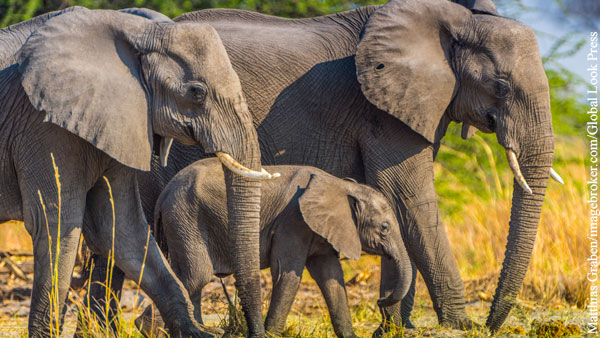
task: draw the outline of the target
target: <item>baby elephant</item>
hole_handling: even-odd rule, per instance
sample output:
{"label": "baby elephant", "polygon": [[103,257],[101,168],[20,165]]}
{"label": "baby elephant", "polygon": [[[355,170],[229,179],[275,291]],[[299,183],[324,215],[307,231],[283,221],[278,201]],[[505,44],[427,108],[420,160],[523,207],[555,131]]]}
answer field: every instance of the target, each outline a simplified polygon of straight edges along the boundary
{"label": "baby elephant", "polygon": [[[381,306],[389,306],[401,300],[407,292],[411,278],[411,267],[394,212],[383,195],[371,187],[335,177],[314,167],[294,166],[264,166],[267,171],[281,173],[280,179],[262,182],[260,249],[261,268],[271,268],[273,288],[265,325],[270,334],[279,335],[283,329],[302,277],[305,265],[317,283],[326,301],[336,336],[341,337],[354,337],[339,254],[352,259],[358,259],[362,251],[380,256],[395,263],[395,279],[379,301]],[[183,170],[172,179],[158,199],[155,211],[155,237],[167,255],[174,271],[189,292],[195,308],[195,319],[201,324],[201,291],[214,275],[223,277],[233,273],[227,226],[227,202],[223,171],[219,160],[212,158],[196,162]],[[147,331],[151,311],[147,309],[137,322],[142,331]]]}

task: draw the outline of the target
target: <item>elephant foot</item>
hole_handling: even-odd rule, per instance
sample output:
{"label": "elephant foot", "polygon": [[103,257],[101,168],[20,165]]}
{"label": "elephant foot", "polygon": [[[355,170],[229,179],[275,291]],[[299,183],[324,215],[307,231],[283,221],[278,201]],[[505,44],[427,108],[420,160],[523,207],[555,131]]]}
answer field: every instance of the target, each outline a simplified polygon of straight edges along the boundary
{"label": "elephant foot", "polygon": [[387,324],[383,323],[372,333],[372,338],[380,338],[389,336],[389,332],[395,337],[404,337],[404,329],[415,329],[415,327],[410,320],[406,320],[401,327],[399,327],[393,324]]}
{"label": "elephant foot", "polygon": [[199,326],[201,330],[212,335],[217,338],[223,337],[225,333],[226,332],[222,329],[218,327],[213,327],[207,326],[200,324]]}
{"label": "elephant foot", "polygon": [[181,330],[181,332],[174,333],[167,337],[178,337],[185,338],[189,337],[198,338],[219,338],[222,336],[215,335],[211,333],[203,331],[200,330],[194,327],[187,330]]}
{"label": "elephant foot", "polygon": [[[134,322],[139,331],[144,337],[161,338],[167,338],[169,335],[166,330],[164,322],[158,312],[150,305],[145,310]],[[213,338],[221,338],[224,334],[224,330],[218,328],[201,325],[198,325],[198,328],[192,327],[187,330],[180,330],[182,331],[169,336],[171,337],[188,337]]]}
{"label": "elephant foot", "polygon": [[443,321],[440,324],[445,327],[451,328],[453,329],[466,331],[474,329],[480,329],[484,327],[484,326],[470,319],[467,315],[460,317]]}
{"label": "elephant foot", "polygon": [[167,337],[164,327],[164,323],[161,317],[151,304],[145,310],[134,322],[136,326],[140,332],[144,337],[148,337],[165,338]]}

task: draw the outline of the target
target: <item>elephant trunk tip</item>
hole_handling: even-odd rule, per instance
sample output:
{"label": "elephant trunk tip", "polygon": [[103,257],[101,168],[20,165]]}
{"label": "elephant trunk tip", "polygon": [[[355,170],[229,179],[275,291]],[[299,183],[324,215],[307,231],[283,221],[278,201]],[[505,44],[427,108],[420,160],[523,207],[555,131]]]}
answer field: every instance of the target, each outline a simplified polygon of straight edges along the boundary
{"label": "elephant trunk tip", "polygon": [[377,303],[379,307],[389,307],[394,305],[401,301],[405,297],[408,292],[412,281],[412,268],[411,264],[394,259],[394,263],[396,271],[396,278],[397,278],[394,289],[387,295],[378,299]]}

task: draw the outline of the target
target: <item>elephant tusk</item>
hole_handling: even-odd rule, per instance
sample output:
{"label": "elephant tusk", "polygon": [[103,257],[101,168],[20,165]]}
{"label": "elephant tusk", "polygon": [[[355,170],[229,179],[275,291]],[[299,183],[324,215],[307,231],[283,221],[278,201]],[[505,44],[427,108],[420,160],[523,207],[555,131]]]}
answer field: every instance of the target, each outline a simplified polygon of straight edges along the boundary
{"label": "elephant tusk", "polygon": [[558,183],[563,184],[564,184],[564,181],[556,171],[552,168],[550,168],[550,174],[551,178],[558,182]]}
{"label": "elephant tusk", "polygon": [[262,180],[268,180],[280,177],[279,173],[270,174],[263,168],[261,168],[261,172],[258,172],[245,167],[230,156],[229,154],[221,152],[216,152],[216,155],[222,164],[226,166],[228,169],[237,174],[248,178]]}
{"label": "elephant tusk", "polygon": [[168,158],[173,141],[173,138],[168,138],[162,137],[160,143],[160,155],[159,153],[160,158],[160,162],[162,167],[166,167],[167,166]]}
{"label": "elephant tusk", "polygon": [[506,154],[508,161],[510,167],[513,173],[515,178],[520,186],[529,194],[532,194],[532,190],[531,190],[522,174],[517,160],[516,155],[512,150],[508,149],[506,149]]}

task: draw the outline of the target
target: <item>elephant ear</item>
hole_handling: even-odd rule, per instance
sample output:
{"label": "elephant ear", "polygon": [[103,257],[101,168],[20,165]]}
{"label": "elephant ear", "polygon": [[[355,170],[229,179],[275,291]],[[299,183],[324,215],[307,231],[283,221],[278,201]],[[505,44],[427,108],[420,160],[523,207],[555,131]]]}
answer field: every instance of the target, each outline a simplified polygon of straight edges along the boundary
{"label": "elephant ear", "polygon": [[363,93],[370,102],[403,122],[430,142],[436,142],[436,134],[443,115],[452,98],[456,81],[454,73],[451,67],[450,52],[453,38],[469,20],[471,13],[465,8],[445,0],[391,0],[371,15],[364,29],[355,57],[357,76]]}
{"label": "elephant ear", "polygon": [[299,199],[300,210],[304,220],[312,231],[319,235],[328,241],[336,251],[351,259],[356,259],[360,258],[362,248],[356,224],[355,224],[347,192],[342,189],[341,185],[335,183],[336,179],[313,174],[310,178],[309,182],[305,190]]}
{"label": "elephant ear", "polygon": [[481,14],[498,15],[496,7],[491,0],[453,0],[452,2],[462,5],[467,8],[471,10],[475,14]]}
{"label": "elephant ear", "polygon": [[88,11],[87,8],[76,6],[65,8],[65,9],[44,14],[23,22],[18,23],[5,28],[0,29],[0,46],[3,46],[0,50],[0,69],[3,69],[15,63],[15,56],[27,39],[37,28],[41,26],[47,21],[62,14],[74,11]]}
{"label": "elephant ear", "polygon": [[99,11],[79,11],[63,14],[50,20],[30,37],[17,56],[18,68],[22,76],[22,85],[34,108],[45,112],[45,122],[51,122],[82,138],[121,163],[130,167],[146,171],[150,169],[152,138],[146,93],[143,86],[139,55],[143,49],[138,44],[145,32],[153,24],[144,18],[114,11]]}

